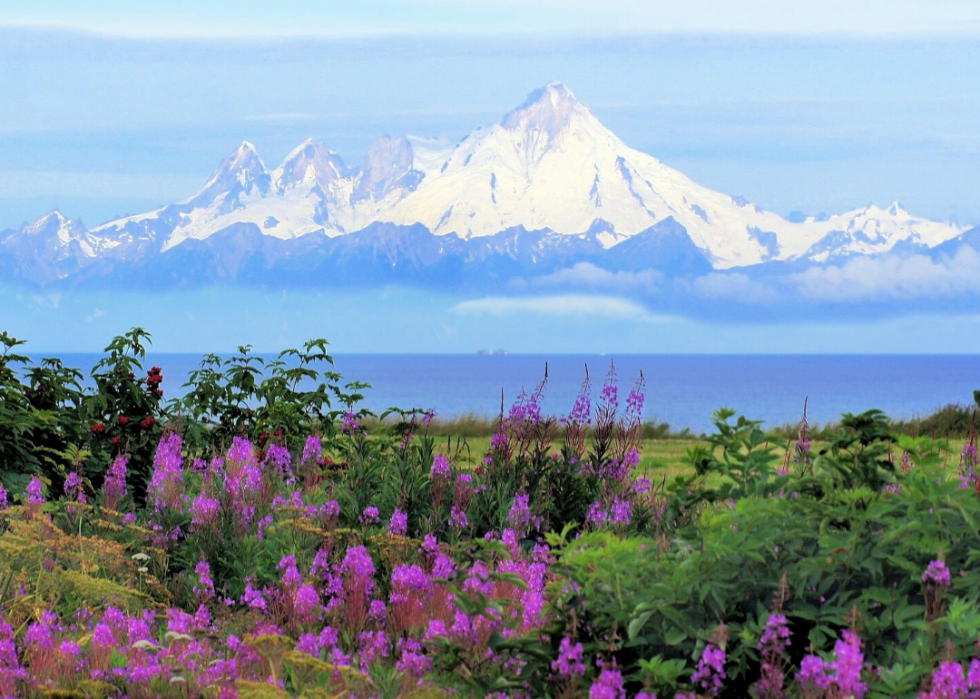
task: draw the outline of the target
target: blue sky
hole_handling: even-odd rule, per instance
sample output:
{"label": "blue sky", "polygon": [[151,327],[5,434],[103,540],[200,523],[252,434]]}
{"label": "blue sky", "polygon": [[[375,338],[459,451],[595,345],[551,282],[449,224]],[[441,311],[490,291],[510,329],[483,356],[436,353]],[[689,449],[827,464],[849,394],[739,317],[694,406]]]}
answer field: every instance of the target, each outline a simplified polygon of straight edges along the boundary
{"label": "blue sky", "polygon": [[[661,2],[559,0],[396,0],[364,2],[56,2],[5,0],[0,27],[0,230],[37,218],[55,206],[93,226],[121,214],[145,211],[193,194],[227,153],[245,139],[254,143],[270,168],[310,135],[357,164],[374,138],[386,133],[460,138],[477,126],[493,123],[546,81],[561,79],[624,141],[719,191],[742,195],[774,212],[829,213],[897,200],[915,214],[980,225],[980,1],[838,0],[799,2],[777,0]],[[603,313],[554,314],[537,307],[494,318],[452,299],[420,297],[398,310],[399,323],[437,329],[413,345],[384,346],[393,335],[355,310],[362,304],[382,314],[385,299],[335,299],[342,328],[310,311],[275,336],[294,344],[309,335],[327,334],[343,351],[466,350],[503,344],[513,351],[559,349],[577,351],[874,351],[884,341],[890,351],[962,351],[980,334],[980,320],[973,316],[939,319],[925,335],[922,317],[833,325],[723,325],[631,316],[635,309],[617,307],[604,331],[620,345],[601,348],[580,334],[581,322]],[[185,299],[28,298],[0,289],[7,310],[0,322],[51,351],[82,342],[92,349],[139,320],[141,310],[156,307],[169,330],[151,327],[163,349],[210,350],[246,342],[279,348],[255,321],[221,315],[231,300],[214,297],[196,320],[184,317]],[[268,316],[279,317],[287,307],[271,304]]]}
{"label": "blue sky", "polygon": [[805,33],[882,35],[895,33],[980,34],[980,8],[974,0],[823,0],[819,2],[790,0],[690,0],[681,3],[670,0],[533,0],[360,0],[356,2],[323,2],[319,0],[282,0],[276,3],[233,0],[171,0],[134,3],[122,0],[90,0],[82,4],[71,0],[5,0],[3,23],[15,26],[57,27],[112,34],[147,37],[212,37],[271,35],[287,36],[308,35],[343,37],[388,34],[454,34],[612,35],[666,33]]}

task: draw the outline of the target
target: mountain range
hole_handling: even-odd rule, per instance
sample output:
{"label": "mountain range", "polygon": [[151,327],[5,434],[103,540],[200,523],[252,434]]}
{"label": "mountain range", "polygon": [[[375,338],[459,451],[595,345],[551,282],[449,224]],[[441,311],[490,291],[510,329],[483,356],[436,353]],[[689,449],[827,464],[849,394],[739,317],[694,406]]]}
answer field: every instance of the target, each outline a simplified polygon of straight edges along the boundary
{"label": "mountain range", "polygon": [[0,232],[0,282],[44,288],[73,287],[171,289],[226,283],[281,287],[362,287],[399,283],[454,289],[526,289],[543,280],[572,287],[583,274],[645,274],[654,281],[740,274],[755,279],[832,268],[863,259],[952,259],[965,249],[980,251],[980,230],[916,217],[895,203],[883,209],[873,205],[832,216],[776,215],[740,197],[711,191],[645,153],[629,148],[561,83],[551,83],[531,93],[526,101],[493,125],[476,129],[457,143],[414,137],[380,137],[357,167],[348,166],[336,152],[311,139],[299,145],[271,171],[250,143],[244,142],[227,157],[198,192],[186,200],[89,229],[55,210],[33,223]]}

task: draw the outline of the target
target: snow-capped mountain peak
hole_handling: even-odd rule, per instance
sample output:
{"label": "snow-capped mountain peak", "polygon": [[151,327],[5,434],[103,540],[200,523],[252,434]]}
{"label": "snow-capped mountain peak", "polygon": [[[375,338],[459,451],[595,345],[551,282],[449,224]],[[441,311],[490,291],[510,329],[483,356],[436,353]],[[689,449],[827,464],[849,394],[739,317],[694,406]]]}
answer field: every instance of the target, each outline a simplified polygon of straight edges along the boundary
{"label": "snow-capped mountain peak", "polygon": [[237,149],[227,156],[202,189],[191,199],[186,202],[196,205],[208,204],[218,196],[223,196],[229,199],[235,198],[241,194],[250,194],[255,190],[265,195],[270,190],[271,176],[252,143],[244,141]]}
{"label": "snow-capped mountain peak", "polygon": [[576,116],[593,118],[587,107],[576,99],[572,92],[560,82],[552,82],[532,92],[521,105],[504,116],[499,124],[506,129],[528,133],[539,132],[547,135],[549,141],[554,141],[563,130],[567,128]]}
{"label": "snow-capped mountain peak", "polygon": [[273,189],[281,195],[287,188],[300,185],[313,186],[318,185],[326,191],[337,181],[349,175],[348,169],[338,154],[310,138],[305,141],[292,151],[272,174]]}
{"label": "snow-capped mountain peak", "polygon": [[396,190],[403,194],[413,191],[424,176],[423,172],[414,169],[415,158],[411,142],[405,137],[392,138],[386,134],[372,144],[359,171],[357,182],[352,194],[352,203],[356,203],[369,199],[380,201]]}

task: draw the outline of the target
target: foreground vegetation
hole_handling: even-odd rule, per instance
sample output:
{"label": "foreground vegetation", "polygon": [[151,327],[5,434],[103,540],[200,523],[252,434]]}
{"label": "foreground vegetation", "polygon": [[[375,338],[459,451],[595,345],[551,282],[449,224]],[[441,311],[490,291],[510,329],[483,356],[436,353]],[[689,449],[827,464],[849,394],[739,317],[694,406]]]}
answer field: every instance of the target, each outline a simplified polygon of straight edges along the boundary
{"label": "foreground vegetation", "polygon": [[161,369],[143,370],[145,334],[136,330],[112,343],[94,374],[96,390],[82,391],[78,375],[52,359],[33,367],[7,335],[0,370],[0,696],[187,697],[473,696],[638,697],[980,697],[980,502],[975,421],[952,454],[943,439],[903,434],[879,411],[843,416],[837,429],[821,432],[819,449],[804,420],[790,443],[729,410],[715,413],[715,432],[702,440],[674,441],[656,457],[643,460],[642,376],[622,404],[613,371],[594,400],[587,380],[567,417],[542,416],[538,393],[522,396],[498,422],[485,447],[434,433],[431,414],[368,416],[356,410],[361,386],[318,368],[330,358],[319,340],[266,366],[246,352],[226,362],[208,356],[184,399],[163,404]]}

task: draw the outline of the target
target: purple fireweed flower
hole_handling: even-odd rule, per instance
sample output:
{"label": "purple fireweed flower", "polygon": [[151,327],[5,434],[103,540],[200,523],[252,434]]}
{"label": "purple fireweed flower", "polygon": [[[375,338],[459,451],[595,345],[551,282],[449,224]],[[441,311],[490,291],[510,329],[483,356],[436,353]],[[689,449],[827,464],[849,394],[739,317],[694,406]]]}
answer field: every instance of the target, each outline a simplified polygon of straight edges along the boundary
{"label": "purple fireweed flower", "polygon": [[619,670],[614,668],[605,667],[601,671],[599,675],[589,689],[589,699],[625,699],[626,695],[623,676]]}
{"label": "purple fireweed flower", "polygon": [[634,493],[641,494],[650,492],[652,488],[650,480],[644,477],[638,477],[635,481],[632,487]]}
{"label": "purple fireweed flower", "polygon": [[580,424],[588,424],[591,420],[591,402],[590,398],[591,386],[591,380],[587,375],[581,386],[568,418],[569,422]]}
{"label": "purple fireweed flower", "polygon": [[153,499],[154,511],[159,512],[180,506],[184,496],[183,461],[181,453],[182,449],[182,438],[175,432],[169,432],[162,436],[154,458],[153,472],[148,489],[148,496]]}
{"label": "purple fireweed flower", "polygon": [[439,579],[449,579],[455,574],[456,570],[455,560],[451,557],[442,554],[438,554],[432,569],[432,577]]}
{"label": "purple fireweed flower", "polygon": [[928,585],[934,585],[948,588],[951,584],[951,577],[949,569],[943,561],[939,560],[933,560],[928,566],[921,579]]}
{"label": "purple fireweed flower", "polygon": [[448,458],[441,454],[437,454],[434,458],[431,471],[431,476],[434,478],[438,477],[448,479],[451,477],[451,470]]}
{"label": "purple fireweed flower", "polygon": [[958,662],[942,661],[939,667],[934,670],[931,677],[931,687],[929,693],[919,693],[920,699],[966,699],[977,695],[971,694],[967,678],[965,678],[962,665]]}
{"label": "purple fireweed flower", "polygon": [[466,528],[469,525],[466,511],[455,505],[451,506],[450,523],[454,526],[460,529]]}
{"label": "purple fireweed flower", "polygon": [[290,478],[293,475],[290,467],[291,459],[291,455],[287,448],[276,444],[271,444],[267,450],[263,465],[266,469],[273,468],[280,477]]}
{"label": "purple fireweed flower", "polygon": [[249,581],[246,586],[245,592],[242,599],[242,603],[251,608],[266,611],[267,605],[265,600],[261,592],[253,587]]}
{"label": "purple fireweed flower", "polygon": [[609,510],[608,517],[609,524],[614,525],[620,525],[627,526],[631,523],[632,508],[629,501],[623,500],[616,496]]}
{"label": "purple fireweed flower", "polygon": [[835,643],[835,650],[836,660],[834,664],[836,682],[844,696],[852,696],[856,699],[862,699],[867,691],[867,685],[860,680],[864,658],[861,648],[861,642],[857,635],[849,631],[842,631],[843,638]]}
{"label": "purple fireweed flower", "polygon": [[297,567],[294,555],[285,555],[277,566],[278,570],[282,571],[281,577],[281,581],[284,586],[288,588],[294,588],[302,582],[302,578]]}
{"label": "purple fireweed flower", "polygon": [[67,475],[64,486],[65,492],[72,500],[81,503],[87,503],[87,499],[82,489],[82,482],[80,476],[76,471],[72,471]]}
{"label": "purple fireweed flower", "polygon": [[201,493],[193,499],[190,512],[192,518],[191,527],[191,532],[197,532],[204,529],[217,527],[220,515],[220,503],[218,499],[210,497],[206,493]]}
{"label": "purple fireweed flower", "polygon": [[569,638],[563,637],[560,643],[558,659],[551,663],[551,670],[560,677],[566,678],[575,676],[582,677],[585,675],[586,667],[582,661],[584,653],[583,647],[581,643],[575,643],[573,647]]}
{"label": "purple fireweed flower", "polygon": [[26,512],[28,519],[33,518],[40,510],[45,502],[43,491],[43,486],[40,480],[37,476],[33,476],[26,489],[27,500],[26,507]]}
{"label": "purple fireweed flower", "polygon": [[428,554],[438,554],[440,551],[440,547],[435,536],[431,534],[426,534],[423,539],[423,542],[420,551]]}
{"label": "purple fireweed flower", "polygon": [[397,656],[396,669],[421,681],[425,674],[431,670],[432,662],[424,653],[422,646],[416,639],[409,637],[399,638],[396,647]]}
{"label": "purple fireweed flower", "polygon": [[26,489],[26,492],[28,496],[28,503],[32,505],[43,505],[45,502],[43,491],[43,486],[40,480],[37,476],[33,476],[30,481]]}
{"label": "purple fireweed flower", "polygon": [[103,486],[104,507],[113,510],[118,510],[122,500],[125,496],[127,491],[126,482],[127,468],[128,462],[125,456],[120,455],[113,462],[107,471]]}
{"label": "purple fireweed flower", "polygon": [[645,397],[644,393],[645,385],[645,381],[642,371],[637,381],[627,398],[625,417],[626,425],[639,424],[642,420],[642,414]]}
{"label": "purple fireweed flower", "polygon": [[692,677],[692,682],[701,687],[702,693],[708,696],[717,696],[722,688],[726,676],[724,668],[726,657],[725,651],[711,644],[707,644],[698,663],[696,671]]}
{"label": "purple fireweed flower", "polygon": [[830,688],[833,681],[832,670],[832,664],[830,667],[820,656],[810,655],[806,655],[802,661],[796,679],[802,689],[814,689],[825,691]]}
{"label": "purple fireweed flower", "polygon": [[0,485],[0,511],[6,510],[8,503],[8,493],[1,483]]}
{"label": "purple fireweed flower", "polygon": [[196,597],[200,600],[208,600],[214,597],[214,584],[212,579],[210,566],[207,562],[202,560],[195,567],[194,571],[198,578],[199,582],[193,587],[193,591]]}
{"label": "purple fireweed flower", "polygon": [[359,521],[363,524],[375,524],[380,522],[378,507],[368,506],[364,510],[361,516],[359,517]]}
{"label": "purple fireweed flower", "polygon": [[369,595],[374,587],[373,579],[375,568],[372,558],[364,546],[356,546],[348,548],[341,566],[342,572],[364,585],[365,595]]}
{"label": "purple fireweed flower", "polygon": [[767,622],[757,647],[762,653],[762,661],[760,677],[755,686],[756,694],[760,699],[781,699],[785,698],[784,687],[785,680],[783,658],[786,648],[791,645],[790,634],[785,616],[781,614],[771,614]]}
{"label": "purple fireweed flower", "polygon": [[765,628],[758,645],[758,650],[764,650],[769,647],[789,647],[791,643],[787,620],[785,616],[781,614],[771,614],[768,619]]}
{"label": "purple fireweed flower", "polygon": [[529,506],[529,496],[526,494],[515,494],[514,501],[505,522],[522,536],[526,535],[532,518]]}
{"label": "purple fireweed flower", "polygon": [[608,513],[602,506],[601,502],[597,501],[591,506],[586,518],[586,523],[599,527],[605,524],[608,519]]}
{"label": "purple fireweed flower", "polygon": [[320,437],[313,435],[309,435],[305,443],[302,455],[302,463],[306,463],[310,462],[319,463],[322,458],[322,445]]}
{"label": "purple fireweed flower", "polygon": [[408,515],[399,509],[395,508],[390,519],[388,530],[389,534],[400,536],[407,536]]}
{"label": "purple fireweed flower", "polygon": [[601,410],[609,416],[614,416],[618,409],[618,390],[616,380],[616,373],[614,365],[612,363],[600,395]]}
{"label": "purple fireweed flower", "polygon": [[361,428],[356,419],[356,415],[352,412],[348,412],[343,416],[342,427],[342,432],[348,434],[352,435]]}
{"label": "purple fireweed flower", "polygon": [[318,593],[312,585],[305,584],[298,587],[293,599],[293,607],[298,619],[302,622],[310,622],[315,620],[319,617],[320,609],[320,598]]}
{"label": "purple fireweed flower", "polygon": [[378,599],[370,601],[368,617],[371,620],[383,625],[387,620],[387,606],[383,600],[376,600]]}

